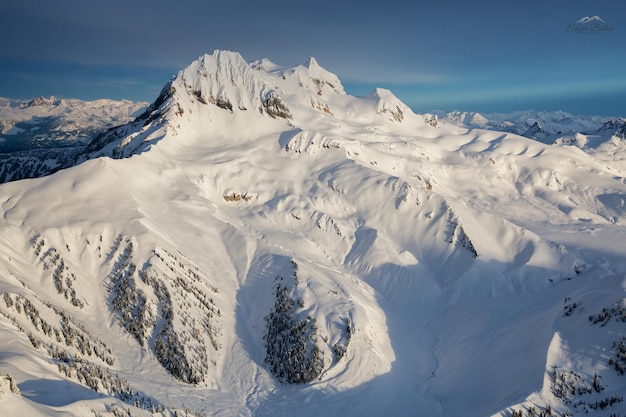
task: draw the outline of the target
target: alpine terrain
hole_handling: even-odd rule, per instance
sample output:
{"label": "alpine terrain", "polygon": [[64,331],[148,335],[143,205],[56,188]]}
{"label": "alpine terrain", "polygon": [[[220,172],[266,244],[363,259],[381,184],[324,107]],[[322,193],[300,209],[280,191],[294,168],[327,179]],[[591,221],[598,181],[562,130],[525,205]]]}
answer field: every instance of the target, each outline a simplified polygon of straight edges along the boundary
{"label": "alpine terrain", "polygon": [[143,112],[149,103],[138,103],[126,100],[118,101],[105,99],[90,101],[74,99],[63,99],[40,97],[30,100],[12,100],[0,97],[0,183],[27,178],[32,178],[49,174],[63,167],[66,162],[73,159],[72,155],[78,153],[102,131],[114,126],[127,123]]}
{"label": "alpine terrain", "polygon": [[388,90],[376,89],[363,98],[346,94],[339,79],[311,58],[303,65],[283,68],[265,59],[247,63],[237,52],[219,51],[200,57],[166,84],[158,98],[130,123],[108,130],[62,161],[65,168],[47,176],[0,184],[0,407],[3,415],[54,416],[552,416],[626,416],[626,242],[626,159],[623,118],[600,122],[603,128],[544,142],[510,133],[452,124],[430,114],[416,115]]}

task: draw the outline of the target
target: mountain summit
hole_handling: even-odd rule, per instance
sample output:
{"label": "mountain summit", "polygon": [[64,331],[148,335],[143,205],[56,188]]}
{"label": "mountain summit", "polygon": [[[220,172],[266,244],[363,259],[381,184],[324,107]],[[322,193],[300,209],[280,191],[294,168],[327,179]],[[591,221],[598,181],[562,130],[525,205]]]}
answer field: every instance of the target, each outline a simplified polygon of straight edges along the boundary
{"label": "mountain summit", "polygon": [[626,167],[614,148],[586,151],[570,146],[552,146],[510,133],[455,126],[412,111],[388,90],[376,89],[364,98],[346,94],[338,78],[311,59],[304,64],[285,68],[265,59],[247,62],[236,52],[219,51],[200,57],[167,83],[158,97],[136,120],[101,134],[65,168],[49,176],[0,185],[0,407],[11,415],[139,416],[180,415],[263,416],[498,415],[586,413],[600,409],[624,414],[624,310],[626,214]]}
{"label": "mountain summit", "polygon": [[82,160],[104,155],[115,157],[123,157],[143,151],[166,136],[166,132],[173,134],[178,131],[202,132],[208,128],[207,121],[228,120],[232,122],[229,128],[231,132],[255,122],[268,127],[270,120],[275,120],[278,126],[290,126],[308,129],[311,122],[331,123],[346,116],[366,119],[375,114],[401,122],[405,114],[412,114],[411,110],[387,90],[376,90],[366,98],[347,96],[341,83],[337,76],[321,67],[314,58],[309,58],[304,65],[293,67],[280,67],[265,59],[247,63],[238,52],[219,51],[202,56],[176,75],[163,89],[156,101],[132,124],[109,131],[91,144]]}

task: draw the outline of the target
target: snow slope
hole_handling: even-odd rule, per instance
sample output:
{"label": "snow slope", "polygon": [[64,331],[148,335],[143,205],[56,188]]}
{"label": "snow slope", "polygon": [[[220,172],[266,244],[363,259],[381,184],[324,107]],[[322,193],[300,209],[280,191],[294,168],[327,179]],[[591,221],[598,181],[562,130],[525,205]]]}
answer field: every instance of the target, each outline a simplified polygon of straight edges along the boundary
{"label": "snow slope", "polygon": [[[175,409],[208,416],[507,415],[532,406],[577,414],[624,389],[625,382],[608,359],[620,360],[619,340],[625,336],[620,307],[624,303],[626,167],[600,150],[595,155],[571,146],[551,146],[510,133],[435,124],[429,115],[415,115],[388,90],[379,89],[362,98],[347,95],[337,77],[310,58],[305,65],[284,68],[265,60],[248,63],[236,52],[218,51],[199,58],[167,84],[158,99],[135,121],[101,135],[86,148],[77,165],[46,177],[0,185],[0,313],[0,373],[11,375],[21,393],[3,389],[2,408],[32,415],[115,415],[125,408],[131,415],[173,415]],[[553,366],[558,366],[558,378],[586,387],[598,373],[603,390],[565,396],[552,381]],[[626,413],[626,404],[614,401],[603,413]]]}

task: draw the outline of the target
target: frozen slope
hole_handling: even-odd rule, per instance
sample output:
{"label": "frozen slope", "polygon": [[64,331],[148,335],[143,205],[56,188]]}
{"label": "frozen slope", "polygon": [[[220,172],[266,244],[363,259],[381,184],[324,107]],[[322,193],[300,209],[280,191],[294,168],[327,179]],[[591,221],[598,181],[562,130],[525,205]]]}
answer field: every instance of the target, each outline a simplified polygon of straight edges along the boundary
{"label": "frozen slope", "polygon": [[[209,416],[490,415],[532,405],[579,412],[572,403],[550,395],[549,372],[553,364],[588,379],[600,373],[605,390],[581,396],[590,403],[623,391],[625,381],[607,362],[624,330],[617,311],[604,328],[586,318],[624,299],[624,170],[617,164],[571,147],[552,147],[508,133],[430,125],[427,117],[414,114],[387,90],[376,90],[362,99],[345,94],[338,79],[310,58],[305,65],[288,68],[263,60],[247,64],[238,53],[218,51],[200,58],[176,76],[146,113],[134,122],[103,135],[88,147],[82,163],[48,177],[0,185],[0,293],[0,373],[12,375],[22,394],[6,391],[0,402],[33,415],[106,415],[123,406],[138,416],[185,410]],[[606,412],[625,412],[624,403],[615,403]]]}

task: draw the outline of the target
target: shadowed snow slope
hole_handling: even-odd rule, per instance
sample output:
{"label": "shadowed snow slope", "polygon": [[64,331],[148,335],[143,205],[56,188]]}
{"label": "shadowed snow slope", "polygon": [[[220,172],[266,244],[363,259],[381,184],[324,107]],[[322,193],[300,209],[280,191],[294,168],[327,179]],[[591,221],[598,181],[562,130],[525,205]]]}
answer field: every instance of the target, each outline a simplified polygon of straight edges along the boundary
{"label": "shadowed snow slope", "polygon": [[[30,415],[104,415],[125,407],[133,415],[170,414],[186,408],[201,415],[246,416],[510,415],[511,411],[532,406],[576,413],[624,390],[625,381],[607,360],[620,357],[619,340],[625,336],[623,318],[626,218],[625,170],[619,161],[576,148],[550,146],[509,133],[431,124],[429,118],[412,112],[389,91],[379,89],[363,98],[346,95],[339,80],[310,57],[306,64],[288,69],[264,60],[247,63],[237,52],[217,51],[199,58],[168,83],[159,97],[138,120],[99,136],[79,159],[84,162],[50,176],[0,185],[0,372],[12,375],[22,393],[0,392],[1,407]],[[553,365],[569,379],[592,386],[594,374],[601,375],[603,390],[563,397],[551,384]],[[613,402],[606,412],[626,412],[625,403]],[[587,316],[604,312],[612,310],[595,324]],[[58,399],[48,393],[61,386]]]}

